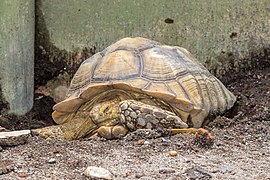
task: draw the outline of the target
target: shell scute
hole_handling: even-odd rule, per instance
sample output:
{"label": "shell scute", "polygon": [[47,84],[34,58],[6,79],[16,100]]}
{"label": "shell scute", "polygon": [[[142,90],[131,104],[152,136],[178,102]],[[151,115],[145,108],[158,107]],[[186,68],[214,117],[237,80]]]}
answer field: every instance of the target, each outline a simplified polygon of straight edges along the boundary
{"label": "shell scute", "polygon": [[73,113],[76,112],[81,105],[88,101],[92,101],[98,95],[113,89],[117,89],[126,91],[130,93],[134,92],[160,99],[174,107],[182,114],[182,118],[186,121],[191,118],[195,127],[199,127],[202,123],[201,119],[205,118],[210,113],[221,113],[232,107],[236,99],[234,95],[229,91],[225,87],[218,79],[211,75],[209,71],[193,57],[191,53],[184,48],[173,46],[162,45],[157,42],[143,38],[138,37],[136,38],[125,38],[116,42],[101,52],[96,54],[83,62],[74,76],[65,100],[59,103],[54,106],[55,114],[53,117],[56,122],[62,122]]}

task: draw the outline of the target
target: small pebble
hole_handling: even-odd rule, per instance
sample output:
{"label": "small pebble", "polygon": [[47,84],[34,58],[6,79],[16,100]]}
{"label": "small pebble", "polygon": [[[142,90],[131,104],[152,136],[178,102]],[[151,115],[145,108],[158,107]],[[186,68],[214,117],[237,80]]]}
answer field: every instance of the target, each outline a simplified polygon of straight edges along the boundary
{"label": "small pebble", "polygon": [[139,145],[143,145],[144,144],[144,140],[140,139],[141,140],[138,140],[137,144]]}
{"label": "small pebble", "polygon": [[140,178],[144,176],[144,174],[135,174],[135,178]]}
{"label": "small pebble", "polygon": [[162,140],[162,145],[166,146],[170,144],[171,143],[170,139],[164,138],[160,139]]}
{"label": "small pebble", "polygon": [[144,140],[144,145],[149,145],[150,143],[150,142],[146,140],[145,142]]}
{"label": "small pebble", "polygon": [[4,151],[3,150],[3,149],[0,145],[0,152]]}
{"label": "small pebble", "polygon": [[109,180],[113,179],[113,176],[111,172],[104,168],[100,167],[93,166],[90,166],[84,171],[84,175],[91,178],[96,179],[94,178],[99,179],[105,179]]}
{"label": "small pebble", "polygon": [[177,152],[173,150],[171,150],[170,152],[169,150],[169,155],[173,157],[177,156]]}
{"label": "small pebble", "polygon": [[175,170],[171,168],[162,168],[164,169],[160,169],[159,172],[160,173],[162,174],[175,173]]}
{"label": "small pebble", "polygon": [[26,178],[27,176],[27,174],[25,173],[20,173],[17,175],[21,178]]}
{"label": "small pebble", "polygon": [[50,158],[47,162],[50,164],[52,164],[56,163],[56,159],[54,158]]}

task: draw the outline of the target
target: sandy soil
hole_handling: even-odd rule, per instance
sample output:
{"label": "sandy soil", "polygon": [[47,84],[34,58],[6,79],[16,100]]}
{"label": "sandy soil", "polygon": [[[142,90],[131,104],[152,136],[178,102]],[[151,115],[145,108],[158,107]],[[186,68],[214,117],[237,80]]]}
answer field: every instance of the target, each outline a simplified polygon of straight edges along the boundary
{"label": "sandy soil", "polygon": [[[136,133],[132,134],[133,140],[127,139],[107,141],[100,139],[86,139],[74,141],[45,141],[38,137],[32,137],[27,144],[14,147],[3,147],[0,150],[0,170],[4,168],[10,170],[5,174],[0,175],[0,179],[79,179],[88,179],[82,174],[88,165],[106,168],[114,175],[115,179],[235,179],[270,179],[269,163],[270,161],[270,135],[269,131],[270,123],[270,68],[267,66],[262,69],[245,70],[236,74],[232,73],[225,76],[222,80],[233,93],[238,96],[238,100],[234,108],[223,116],[218,117],[206,127],[214,135],[215,139],[213,146],[207,147],[193,143],[193,136],[185,134],[151,139],[145,137],[146,144],[140,145],[137,143],[141,136]],[[49,97],[45,97],[41,95],[36,95],[35,108],[25,116],[21,117],[7,116],[0,116],[0,125],[9,129],[25,129],[45,126],[52,123],[50,118],[51,108],[53,102]],[[171,150],[177,151],[177,156],[172,157],[167,153]]]}

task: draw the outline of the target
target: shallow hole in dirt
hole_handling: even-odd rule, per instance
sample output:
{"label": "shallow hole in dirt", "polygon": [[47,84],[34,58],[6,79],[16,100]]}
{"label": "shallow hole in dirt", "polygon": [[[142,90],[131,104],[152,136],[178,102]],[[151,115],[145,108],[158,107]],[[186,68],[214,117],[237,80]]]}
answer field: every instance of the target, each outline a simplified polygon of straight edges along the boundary
{"label": "shallow hole in dirt", "polygon": [[34,104],[32,110],[25,115],[24,116],[8,115],[0,116],[0,126],[1,126],[9,130],[14,130],[31,129],[43,127],[55,124],[51,116],[52,112],[53,112],[52,108],[55,103],[51,97],[45,96],[42,94],[35,94]]}

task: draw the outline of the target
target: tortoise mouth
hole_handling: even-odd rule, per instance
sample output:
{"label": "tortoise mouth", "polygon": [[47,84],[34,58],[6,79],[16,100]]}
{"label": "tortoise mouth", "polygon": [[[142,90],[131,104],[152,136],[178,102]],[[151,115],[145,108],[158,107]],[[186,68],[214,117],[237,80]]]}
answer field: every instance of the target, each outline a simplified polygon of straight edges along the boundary
{"label": "tortoise mouth", "polygon": [[117,118],[104,118],[94,119],[90,117],[90,119],[93,123],[94,124],[98,127],[105,126],[114,126],[120,123],[120,119],[119,117]]}

